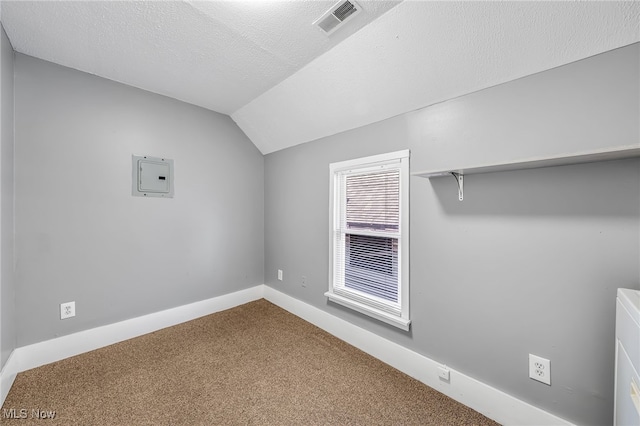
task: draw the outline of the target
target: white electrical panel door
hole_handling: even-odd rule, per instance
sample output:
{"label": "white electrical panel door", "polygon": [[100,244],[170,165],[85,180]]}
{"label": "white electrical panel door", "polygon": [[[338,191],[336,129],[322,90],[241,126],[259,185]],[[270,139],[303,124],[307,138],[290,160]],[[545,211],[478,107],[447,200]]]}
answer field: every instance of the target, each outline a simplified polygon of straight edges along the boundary
{"label": "white electrical panel door", "polygon": [[139,191],[144,192],[151,192],[168,193],[170,188],[170,174],[169,165],[166,163],[139,160]]}
{"label": "white electrical panel door", "polygon": [[132,156],[133,173],[132,180],[132,195],[136,196],[159,197],[165,197],[169,198],[173,197],[173,160],[146,156]]}

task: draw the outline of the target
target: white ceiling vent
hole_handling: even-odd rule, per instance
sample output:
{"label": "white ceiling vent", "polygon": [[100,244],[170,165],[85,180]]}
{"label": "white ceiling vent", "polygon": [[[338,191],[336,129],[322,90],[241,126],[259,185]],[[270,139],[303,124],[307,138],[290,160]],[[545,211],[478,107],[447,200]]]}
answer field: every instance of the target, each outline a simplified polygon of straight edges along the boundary
{"label": "white ceiling vent", "polygon": [[352,0],[344,0],[337,3],[320,17],[314,24],[318,26],[321,30],[327,34],[331,34],[333,32],[347,21],[361,12],[360,6]]}

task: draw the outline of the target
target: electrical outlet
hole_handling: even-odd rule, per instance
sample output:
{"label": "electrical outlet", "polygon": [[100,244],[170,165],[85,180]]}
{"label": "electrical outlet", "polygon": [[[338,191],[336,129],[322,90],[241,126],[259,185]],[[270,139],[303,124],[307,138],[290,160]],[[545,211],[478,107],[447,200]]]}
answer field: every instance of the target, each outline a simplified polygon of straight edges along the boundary
{"label": "electrical outlet", "polygon": [[306,276],[302,276],[301,283],[302,287],[306,287]]}
{"label": "electrical outlet", "polygon": [[438,368],[438,376],[443,380],[448,382],[449,380],[450,382],[450,370],[445,366],[441,366],[439,367]]}
{"label": "electrical outlet", "polygon": [[70,318],[75,316],[75,301],[71,301],[73,302],[68,302],[60,304],[60,319],[65,319]]}
{"label": "electrical outlet", "polygon": [[277,279],[280,281],[284,280],[283,279],[283,270],[279,269],[278,268],[277,275]]}
{"label": "electrical outlet", "polygon": [[550,361],[535,355],[529,354],[529,378],[542,382],[550,386],[551,385],[550,374]]}

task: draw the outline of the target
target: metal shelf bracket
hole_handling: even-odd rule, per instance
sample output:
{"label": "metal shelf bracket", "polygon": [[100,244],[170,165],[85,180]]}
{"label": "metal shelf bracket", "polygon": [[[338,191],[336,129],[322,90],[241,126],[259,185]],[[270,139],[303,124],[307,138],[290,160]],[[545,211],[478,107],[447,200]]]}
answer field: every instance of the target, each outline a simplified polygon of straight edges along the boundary
{"label": "metal shelf bracket", "polygon": [[464,176],[462,174],[454,172],[451,172],[451,175],[456,179],[458,187],[458,197],[459,201],[463,201],[464,179],[463,181]]}

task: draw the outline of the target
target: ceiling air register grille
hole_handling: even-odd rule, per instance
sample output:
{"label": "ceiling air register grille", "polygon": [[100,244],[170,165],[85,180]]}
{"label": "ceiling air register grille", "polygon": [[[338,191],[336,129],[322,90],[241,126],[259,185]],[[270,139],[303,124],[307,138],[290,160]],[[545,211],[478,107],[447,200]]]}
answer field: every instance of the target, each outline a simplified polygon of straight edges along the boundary
{"label": "ceiling air register grille", "polygon": [[326,33],[330,34],[352,17],[358,14],[362,10],[354,1],[348,0],[346,1],[342,1],[336,4],[314,23]]}

